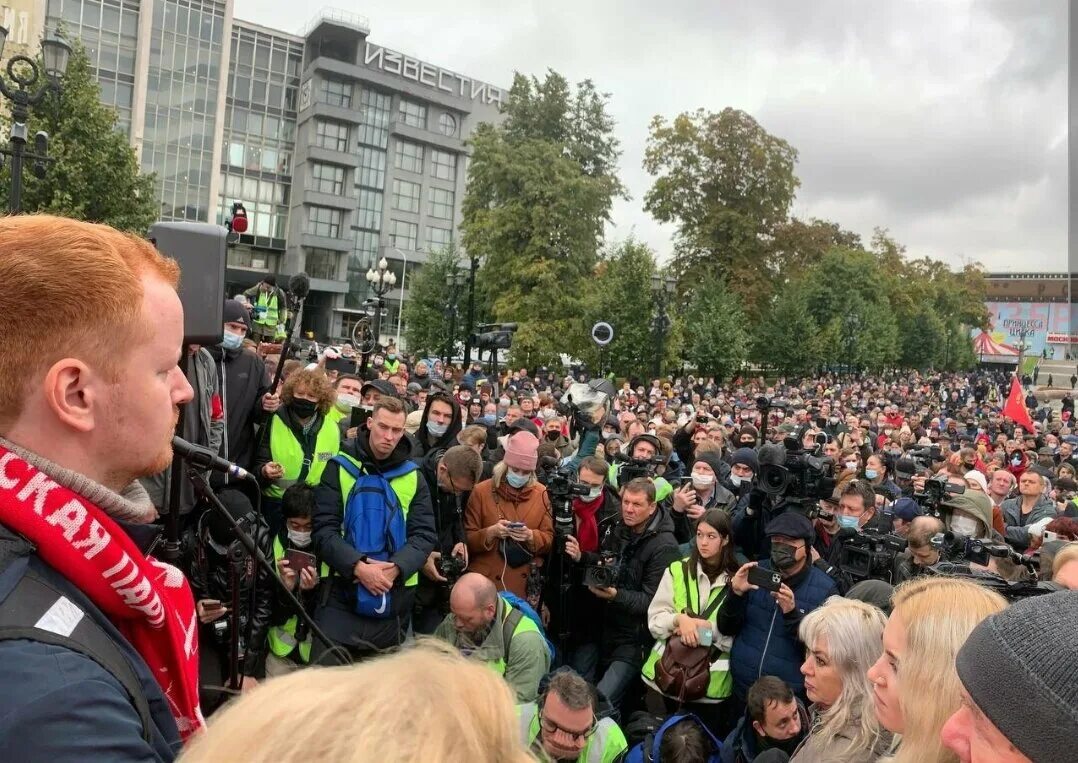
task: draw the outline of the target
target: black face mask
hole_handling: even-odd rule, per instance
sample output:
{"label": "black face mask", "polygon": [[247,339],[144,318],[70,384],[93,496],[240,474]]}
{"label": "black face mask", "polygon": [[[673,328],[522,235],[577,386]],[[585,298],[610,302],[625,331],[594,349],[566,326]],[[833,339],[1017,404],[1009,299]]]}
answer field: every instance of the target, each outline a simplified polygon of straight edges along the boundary
{"label": "black face mask", "polygon": [[794,549],[784,544],[778,543],[772,543],[770,555],[770,559],[776,570],[782,571],[786,571],[796,566],[797,562],[796,553]]}
{"label": "black face mask", "polygon": [[546,440],[553,442],[558,440],[560,436],[560,432],[555,430],[551,430],[546,432]]}
{"label": "black face mask", "polygon": [[295,399],[289,404],[289,408],[294,417],[302,419],[308,419],[316,413],[319,405],[313,401],[301,399]]}
{"label": "black face mask", "polygon": [[745,448],[754,449],[756,446],[756,442],[753,438],[753,440],[742,441],[740,444],[740,448]]}
{"label": "black face mask", "polygon": [[805,736],[803,729],[802,732],[786,740],[776,740],[767,736],[761,736],[757,735],[758,751],[763,752],[769,749],[777,749],[785,752],[788,756],[792,756],[794,752]]}

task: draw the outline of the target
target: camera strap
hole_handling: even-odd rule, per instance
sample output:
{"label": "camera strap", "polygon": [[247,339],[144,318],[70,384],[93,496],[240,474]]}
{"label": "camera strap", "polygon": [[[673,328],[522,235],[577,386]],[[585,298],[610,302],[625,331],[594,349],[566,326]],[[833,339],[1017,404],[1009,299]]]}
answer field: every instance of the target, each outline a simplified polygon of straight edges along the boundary
{"label": "camera strap", "polygon": [[[709,620],[722,604],[726,597],[728,586],[724,586],[722,592],[711,601],[699,616],[699,619]],[[685,560],[682,564],[682,569],[687,599],[690,584],[696,585],[696,581],[690,581],[689,570],[689,561]],[[697,597],[699,605],[699,589],[697,585]]]}

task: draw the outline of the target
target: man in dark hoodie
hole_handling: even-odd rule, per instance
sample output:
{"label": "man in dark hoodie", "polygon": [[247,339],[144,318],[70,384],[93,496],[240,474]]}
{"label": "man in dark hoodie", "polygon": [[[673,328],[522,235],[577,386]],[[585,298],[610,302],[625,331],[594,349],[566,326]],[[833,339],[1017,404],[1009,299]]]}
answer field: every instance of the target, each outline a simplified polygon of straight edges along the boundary
{"label": "man in dark hoodie", "polygon": [[[225,434],[220,453],[222,457],[247,469],[251,469],[255,453],[255,426],[280,407],[280,399],[270,388],[270,382],[264,362],[257,354],[243,348],[243,342],[249,327],[247,310],[235,300],[225,300],[223,313],[224,329],[223,340],[219,345],[207,348],[216,365],[220,396],[225,420]],[[229,481],[228,477],[214,474],[214,487]]]}
{"label": "man in dark hoodie", "polygon": [[455,444],[462,427],[461,409],[456,400],[446,392],[438,392],[428,396],[418,428],[413,436],[414,445],[411,457],[418,462],[435,451],[443,451]]}
{"label": "man in dark hoodie", "polygon": [[[316,620],[330,639],[346,648],[356,658],[368,657],[403,643],[410,623],[420,571],[438,542],[430,490],[409,458],[411,446],[404,436],[405,416],[403,402],[396,398],[383,397],[374,405],[374,411],[355,439],[344,444],[340,455],[328,464],[315,491],[316,508],[313,519],[313,540],[316,554],[333,572],[328,590],[316,612]],[[400,472],[386,481],[394,496],[386,496],[388,513],[402,510],[406,526],[404,542],[395,548],[386,560],[377,560],[354,548],[344,536],[345,510],[352,495],[351,487],[359,482],[339,459],[366,476]],[[382,597],[382,608],[377,614],[365,615],[358,613],[359,585],[372,597]],[[316,641],[312,648],[312,663],[318,663],[325,646]],[[386,537],[383,547],[392,545]]]}
{"label": "man in dark hoodie", "polygon": [[763,676],[750,687],[747,697],[745,714],[722,745],[721,763],[752,763],[759,754],[770,749],[779,749],[791,756],[810,729],[811,724],[806,709],[783,680],[774,676]]}
{"label": "man in dark hoodie", "polygon": [[715,451],[707,451],[697,455],[691,464],[691,472],[689,477],[673,495],[672,514],[677,540],[683,544],[688,543],[695,535],[695,522],[706,510],[718,507],[731,512],[736,505],[737,497],[720,483],[723,463],[719,453]]}

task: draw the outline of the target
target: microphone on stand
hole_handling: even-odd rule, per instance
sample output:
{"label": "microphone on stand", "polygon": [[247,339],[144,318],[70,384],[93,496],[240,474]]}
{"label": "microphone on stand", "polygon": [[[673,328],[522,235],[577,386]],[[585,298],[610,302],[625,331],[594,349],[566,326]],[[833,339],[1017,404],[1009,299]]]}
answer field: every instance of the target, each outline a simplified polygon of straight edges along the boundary
{"label": "microphone on stand", "polygon": [[222,458],[208,448],[201,446],[195,445],[179,437],[173,437],[172,444],[174,453],[191,464],[202,469],[207,469],[223,473],[238,479],[254,479],[250,473],[237,465]]}

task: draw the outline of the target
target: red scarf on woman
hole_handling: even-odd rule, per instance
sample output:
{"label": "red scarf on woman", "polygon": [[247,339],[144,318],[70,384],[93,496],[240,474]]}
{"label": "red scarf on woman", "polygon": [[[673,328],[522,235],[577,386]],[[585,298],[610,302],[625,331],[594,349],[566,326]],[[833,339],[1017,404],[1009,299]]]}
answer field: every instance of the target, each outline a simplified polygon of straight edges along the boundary
{"label": "red scarf on woman", "polygon": [[125,532],[99,507],[59,484],[15,454],[0,445],[0,523],[25,537],[36,546],[36,553],[86,595],[108,618],[142,657],[165,694],[182,737],[186,739],[205,724],[199,706],[197,624],[193,596],[185,578],[176,568],[143,555]]}

